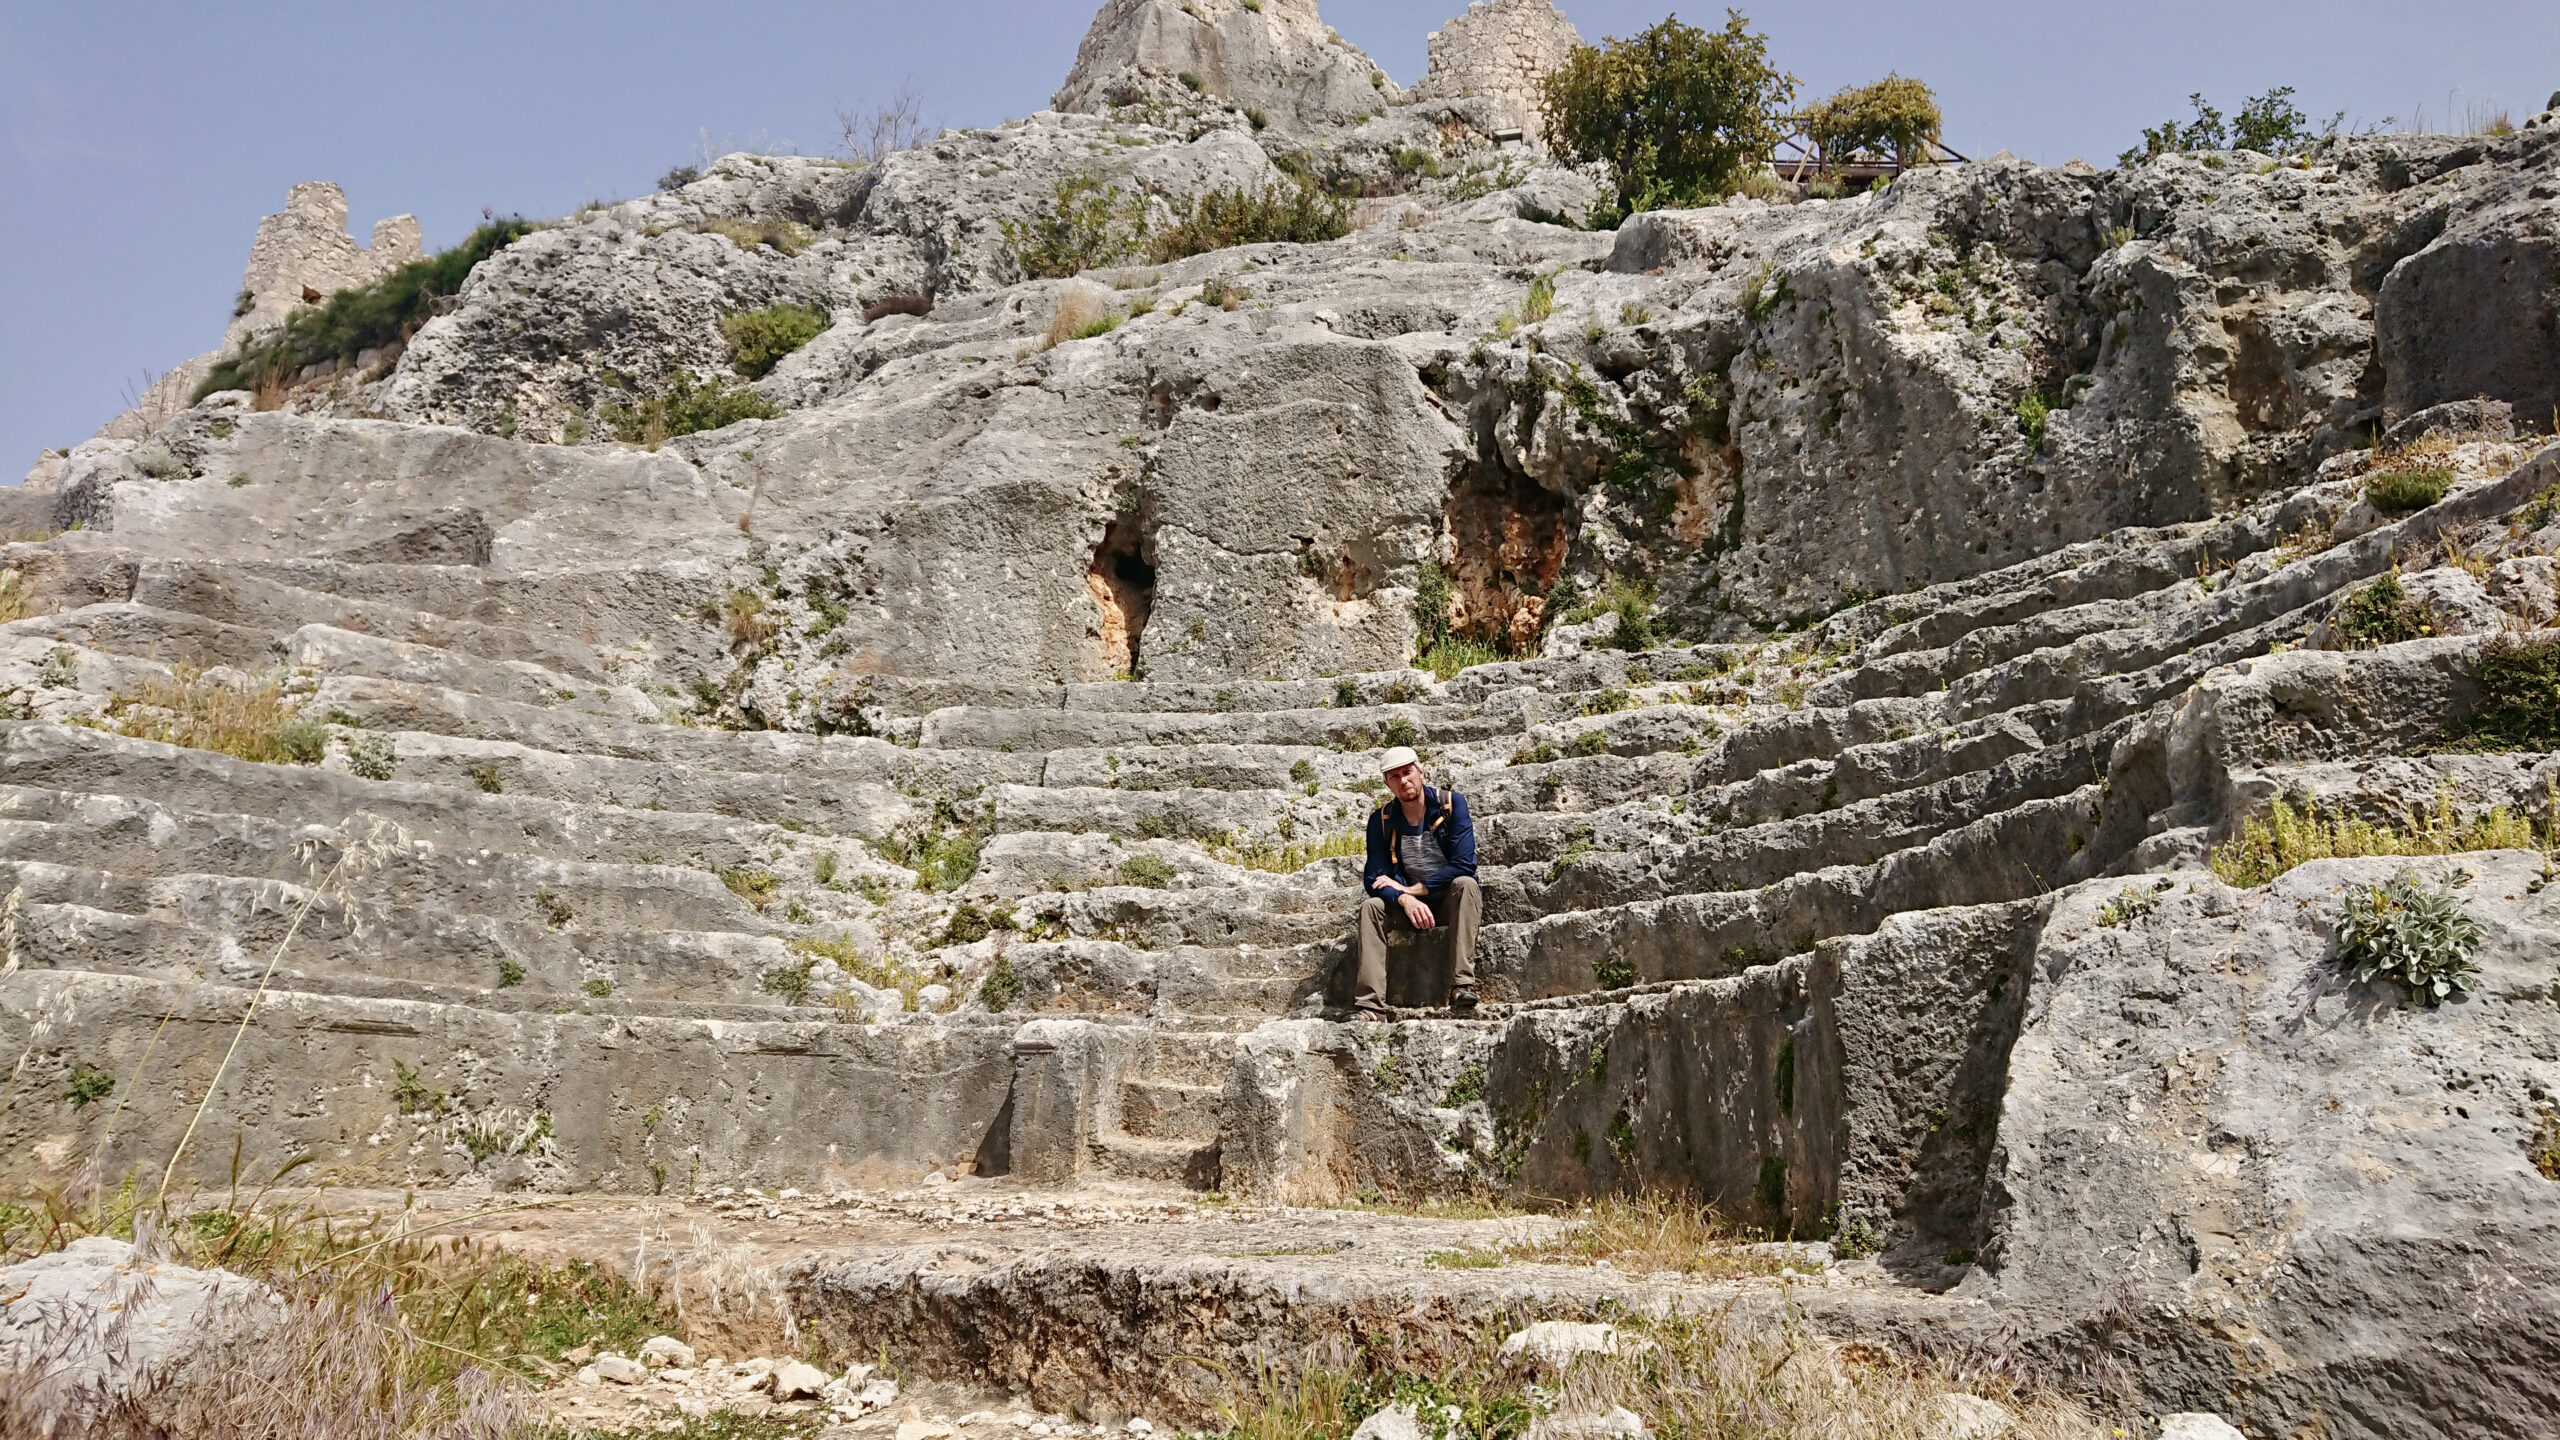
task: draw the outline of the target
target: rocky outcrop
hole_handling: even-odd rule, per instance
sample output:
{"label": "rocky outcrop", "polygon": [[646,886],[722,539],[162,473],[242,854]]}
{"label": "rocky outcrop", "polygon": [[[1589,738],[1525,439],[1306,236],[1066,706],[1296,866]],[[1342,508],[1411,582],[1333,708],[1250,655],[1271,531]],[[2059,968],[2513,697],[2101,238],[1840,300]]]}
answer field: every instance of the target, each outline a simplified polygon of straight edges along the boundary
{"label": "rocky outcrop", "polygon": [[1548,74],[1562,66],[1582,40],[1575,28],[1548,0],[1471,0],[1467,10],[1428,36],[1428,70],[1413,94],[1420,99],[1453,99],[1463,96],[1482,96],[1497,102],[1499,115],[1534,139],[1543,132],[1541,83]]}
{"label": "rocky outcrop", "polygon": [[[2542,816],[2557,760],[2456,744],[2482,700],[2481,636],[2554,619],[2560,456],[2535,429],[2529,363],[2486,398],[2434,315],[2470,315],[2501,346],[2540,323],[2483,256],[2528,241],[2560,136],[2340,138],[2294,165],[2202,154],[2114,173],[1993,158],[1847,200],[1644,214],[1603,235],[1569,226],[1589,181],[1483,141],[1484,97],[1422,101],[1310,139],[1191,95],[950,135],[870,165],[735,155],[680,191],[577,215],[499,251],[393,361],[265,397],[213,395],[139,439],[82,446],[32,498],[57,537],[8,547],[0,641],[0,1038],[29,1057],[0,1151],[25,1174],[162,1164],[207,1086],[250,1156],[308,1154],[413,1184],[560,1191],[1005,1173],[1024,1183],[1207,1186],[1287,1204],[1485,1188],[1548,1196],[1674,1186],[1757,1223],[1861,1240],[1940,1335],[2014,1334],[2049,1372],[2334,1435],[2416,1432],[2456,1350],[2490,1355],[2499,1393],[2440,1407],[2478,1432],[2529,1434],[2548,1274],[2500,1236],[2541,1236],[2549,1203],[2515,1147],[2552,1040],[2529,855],[2466,859],[2502,951],[2469,1005],[2405,1013],[2322,967],[2337,868],[2241,892],[2201,862],[2277,797],[2405,827],[2411,806]],[[1484,850],[1483,1014],[1449,1021],[1434,944],[1399,945],[1393,1026],[1346,1028],[1341,960],[1377,755],[1408,743],[1474,802]],[[1008,233],[1087,180],[1126,216],[1274,177],[1279,155],[1370,194],[1354,234],[1026,279]],[[630,406],[732,373],[722,321],[781,300],[828,310],[825,331],[752,384],[769,417],[622,441]],[[108,1138],[72,1091],[149,1062]],[[2380,1047],[2426,1052],[2383,1101],[2353,1098]],[[1271,1],[1207,15],[1304,39],[1313,15]],[[2391,576],[2417,640],[2368,645]],[[844,1279],[851,1311],[903,1283],[894,1267]],[[2455,1314],[2437,1271],[2501,1299]],[[1416,650],[1444,619],[1472,658]],[[966,1336],[1011,1280],[951,1321]],[[2348,1321],[2315,1335],[2311,1293]]]}
{"label": "rocky outcrop", "polygon": [[1297,134],[1365,119],[1398,97],[1397,88],[1369,58],[1323,23],[1312,0],[1106,0],[1079,48],[1074,66],[1051,103],[1058,111],[1094,113],[1181,97],[1184,90],[1257,114],[1286,133]]}

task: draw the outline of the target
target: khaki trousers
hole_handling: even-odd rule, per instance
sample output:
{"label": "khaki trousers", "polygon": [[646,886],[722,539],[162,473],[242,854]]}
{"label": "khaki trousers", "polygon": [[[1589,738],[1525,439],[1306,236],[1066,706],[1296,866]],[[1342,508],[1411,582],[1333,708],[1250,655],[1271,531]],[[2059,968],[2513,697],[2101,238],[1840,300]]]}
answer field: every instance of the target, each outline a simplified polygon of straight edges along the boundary
{"label": "khaki trousers", "polygon": [[[1386,1009],[1386,963],[1388,926],[1412,928],[1399,903],[1373,892],[1360,907],[1358,963],[1355,1002],[1362,1011]],[[1453,930],[1451,989],[1471,988],[1474,982],[1474,959],[1482,905],[1481,889],[1473,877],[1459,876],[1443,889],[1430,892],[1426,899],[1440,926]]]}

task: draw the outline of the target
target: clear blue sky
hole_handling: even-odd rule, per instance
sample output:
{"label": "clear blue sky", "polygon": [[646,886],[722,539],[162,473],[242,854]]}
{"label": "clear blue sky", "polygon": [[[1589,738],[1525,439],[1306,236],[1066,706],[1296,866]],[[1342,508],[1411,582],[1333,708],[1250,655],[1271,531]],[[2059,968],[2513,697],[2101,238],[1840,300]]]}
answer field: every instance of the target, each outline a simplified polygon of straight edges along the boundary
{"label": "clear blue sky", "polygon": [[[715,147],[831,148],[835,108],[885,96],[911,76],[935,121],[985,126],[1045,106],[1093,12],[1086,0],[674,4],[456,0],[430,5],[0,0],[0,484],[14,483],[42,447],[82,440],[155,374],[218,341],[256,223],[297,180],[333,179],[347,189],[358,238],[382,215],[416,212],[432,248],[453,243],[490,207],[539,217],[640,192],[709,137]],[[2200,89],[2228,111],[2247,94],[2290,83],[2313,113],[2460,119],[2467,106],[2505,104],[2520,120],[2560,86],[2560,2],[2483,0],[2454,5],[2237,0],[2214,3],[1845,2],[1745,5],[1781,63],[1817,93],[1899,69],[1937,87],[1958,149],[2103,163]],[[1324,0],[1325,18],[1407,84],[1420,76],[1426,34],[1464,0]],[[1665,0],[1570,0],[1562,6],[1588,39],[1638,30],[1663,14]],[[1682,5],[1692,23],[1720,23],[1720,6]]]}

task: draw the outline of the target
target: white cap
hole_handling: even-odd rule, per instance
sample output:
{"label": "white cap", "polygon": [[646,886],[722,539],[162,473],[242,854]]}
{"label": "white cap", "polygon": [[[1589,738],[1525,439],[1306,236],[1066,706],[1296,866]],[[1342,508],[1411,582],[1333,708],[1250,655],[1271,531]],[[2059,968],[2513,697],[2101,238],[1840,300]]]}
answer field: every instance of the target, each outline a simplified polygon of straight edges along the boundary
{"label": "white cap", "polygon": [[1382,774],[1394,771],[1405,767],[1419,764],[1419,757],[1411,747],[1397,746],[1386,750],[1380,760],[1380,770]]}

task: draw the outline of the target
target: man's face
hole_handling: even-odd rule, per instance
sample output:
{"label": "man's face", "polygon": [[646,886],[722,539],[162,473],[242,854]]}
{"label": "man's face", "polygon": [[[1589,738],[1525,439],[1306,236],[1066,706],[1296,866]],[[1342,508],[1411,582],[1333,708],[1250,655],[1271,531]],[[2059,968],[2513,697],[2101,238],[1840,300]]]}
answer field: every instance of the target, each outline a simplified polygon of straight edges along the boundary
{"label": "man's face", "polygon": [[1401,767],[1384,773],[1384,781],[1390,792],[1401,801],[1411,801],[1421,797],[1424,787],[1424,777],[1418,763]]}

